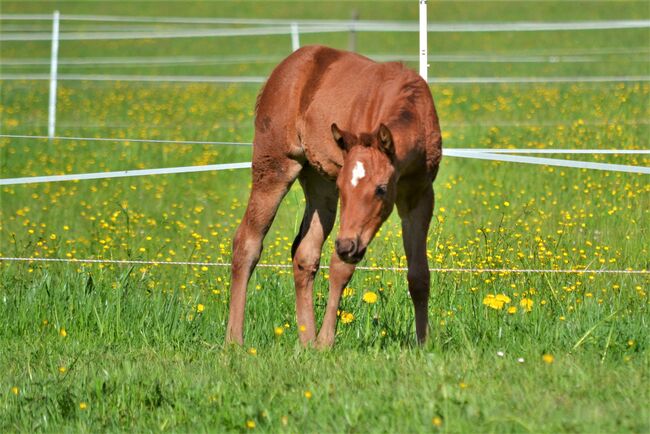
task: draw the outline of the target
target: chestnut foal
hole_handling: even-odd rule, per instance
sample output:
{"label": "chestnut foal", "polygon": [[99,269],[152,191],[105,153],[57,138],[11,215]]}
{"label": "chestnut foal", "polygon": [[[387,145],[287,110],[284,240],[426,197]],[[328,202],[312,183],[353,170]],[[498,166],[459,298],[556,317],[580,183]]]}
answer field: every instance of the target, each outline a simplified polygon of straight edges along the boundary
{"label": "chestnut foal", "polygon": [[[297,319],[300,341],[305,346],[329,347],[334,344],[337,321],[337,311],[342,292],[371,241],[396,204],[402,221],[403,241],[408,264],[408,284],[415,310],[417,340],[421,343],[427,338],[428,304],[430,280],[426,251],[426,240],[434,203],[433,184],[441,158],[441,134],[433,100],[426,82],[414,72],[397,63],[380,64],[356,54],[319,46],[308,46],[294,52],[275,68],[258,98],[256,110],[252,171],[252,189],[245,214],[234,238],[230,308],[225,342],[242,343],[247,284],[260,257],[263,240],[270,227],[281,201],[295,180],[299,180],[306,198],[306,207],[300,228],[292,247],[293,269],[295,282]],[[339,196],[341,203],[340,228],[330,263],[329,299],[320,331],[317,336],[312,295],[314,278],[319,267],[322,246],[334,226]]]}

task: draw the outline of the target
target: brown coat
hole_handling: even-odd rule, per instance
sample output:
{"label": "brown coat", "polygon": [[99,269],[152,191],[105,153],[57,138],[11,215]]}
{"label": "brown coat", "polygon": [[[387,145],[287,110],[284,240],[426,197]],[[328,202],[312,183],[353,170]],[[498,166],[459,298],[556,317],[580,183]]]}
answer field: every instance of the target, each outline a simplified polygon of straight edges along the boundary
{"label": "brown coat", "polygon": [[[398,63],[381,64],[356,54],[319,46],[309,46],[296,51],[275,68],[257,100],[252,174],[253,184],[247,208],[233,242],[231,296],[226,341],[242,343],[246,292],[250,276],[260,257],[263,241],[281,201],[295,180],[299,179],[306,198],[305,214],[292,248],[299,338],[304,345],[330,346],[334,342],[338,307],[342,291],[378,230],[396,205],[402,221],[403,241],[409,269],[407,278],[415,309],[417,339],[422,342],[426,339],[430,280],[426,251],[426,237],[433,210],[434,196],[432,187],[442,155],[439,122],[428,86],[417,74]],[[314,278],[319,267],[322,247],[334,225],[340,201],[340,226],[330,264],[330,288],[325,316],[317,339],[312,297]]]}

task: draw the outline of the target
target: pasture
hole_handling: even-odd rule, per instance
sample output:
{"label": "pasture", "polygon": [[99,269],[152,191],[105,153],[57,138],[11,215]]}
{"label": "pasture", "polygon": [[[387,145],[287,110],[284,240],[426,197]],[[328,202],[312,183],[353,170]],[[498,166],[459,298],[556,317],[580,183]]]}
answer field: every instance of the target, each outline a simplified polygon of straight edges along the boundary
{"label": "pasture", "polygon": [[[413,313],[404,271],[392,269],[405,266],[399,221],[393,214],[377,236],[343,295],[336,346],[330,351],[305,350],[298,345],[290,251],[303,211],[302,192],[297,184],[287,196],[266,239],[261,262],[249,284],[244,348],[224,348],[230,271],[228,267],[208,265],[89,264],[0,261],[0,432],[170,431],[175,432],[649,432],[650,366],[648,319],[650,275],[627,273],[453,272],[448,269],[647,270],[650,266],[650,183],[647,175],[444,157],[435,185],[436,207],[428,241],[429,266],[447,270],[432,273],[429,343],[420,349],[415,343]],[[0,186],[0,256],[229,263],[232,237],[247,204],[251,171],[241,170],[7,186]],[[251,161],[250,146],[143,142],[139,140],[251,142],[255,100],[261,84],[64,80],[58,82],[57,137],[116,138],[108,141],[0,137],[0,178],[198,165]],[[441,121],[444,148],[648,149],[650,133],[650,81],[614,79],[600,82],[575,80],[526,83],[439,83],[430,85]],[[650,73],[650,28],[635,29],[527,32],[430,33],[430,78],[479,77],[647,77]],[[265,76],[291,50],[290,35],[215,38],[61,41],[59,74]],[[367,20],[417,20],[417,2],[290,2],[31,2],[1,1],[2,14],[69,14],[312,19],[348,19],[355,8]],[[429,2],[429,22],[650,20],[647,1],[442,2]],[[0,79],[0,135],[43,135],[47,132],[48,81]],[[0,46],[0,76],[49,73],[49,41],[4,42]],[[366,55],[417,55],[417,33],[357,33],[357,50]],[[147,23],[62,21],[62,31],[114,31]],[[609,163],[650,166],[647,155],[549,155]],[[51,21],[13,21],[0,18],[0,33],[50,32]],[[301,44],[320,43],[346,49],[348,33],[301,34]],[[316,280],[314,298],[318,322],[327,298],[327,268],[322,268]],[[326,266],[334,243],[329,239],[321,263]],[[218,26],[153,25],[157,29]]]}

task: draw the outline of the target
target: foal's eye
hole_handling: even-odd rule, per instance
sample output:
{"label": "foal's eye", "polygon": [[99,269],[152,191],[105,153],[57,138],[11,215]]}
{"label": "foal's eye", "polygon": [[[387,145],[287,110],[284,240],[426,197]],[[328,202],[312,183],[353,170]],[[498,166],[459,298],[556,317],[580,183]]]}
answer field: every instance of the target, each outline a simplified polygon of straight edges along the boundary
{"label": "foal's eye", "polygon": [[385,196],[387,192],[387,186],[385,185],[379,185],[378,187],[377,185],[375,192],[376,196],[380,197],[380,198]]}

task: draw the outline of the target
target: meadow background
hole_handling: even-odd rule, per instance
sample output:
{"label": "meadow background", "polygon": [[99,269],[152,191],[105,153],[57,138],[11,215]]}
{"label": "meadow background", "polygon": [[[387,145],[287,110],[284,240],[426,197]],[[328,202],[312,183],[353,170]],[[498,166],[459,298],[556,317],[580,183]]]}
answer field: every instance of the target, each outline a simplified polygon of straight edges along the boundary
{"label": "meadow background", "polygon": [[[430,309],[431,341],[421,349],[415,345],[412,309],[404,273],[385,270],[357,271],[342,301],[336,348],[330,351],[303,350],[297,343],[292,276],[288,268],[257,268],[249,287],[244,348],[223,348],[230,272],[224,267],[134,266],[0,262],[0,432],[170,431],[175,432],[649,432],[650,426],[648,274],[433,273]],[[649,269],[650,184],[644,175],[444,158],[436,184],[436,211],[428,239],[430,266],[559,269]],[[232,236],[245,209],[250,183],[249,170],[11,186],[0,188],[0,256],[229,262]],[[647,149],[650,135],[650,85],[649,81],[597,83],[473,84],[432,85],[446,147],[604,148]],[[59,81],[57,129],[58,136],[251,142],[254,103],[260,84]],[[451,58],[431,62],[430,77],[513,77],[646,76],[650,75],[650,29],[622,30],[429,34],[429,52]],[[165,75],[266,75],[291,49],[289,35],[280,36],[110,41],[61,41],[59,73]],[[0,178],[250,161],[250,147],[108,141],[19,139],[0,137]],[[416,1],[332,1],[42,2],[1,1],[1,14],[67,14],[316,19],[348,19],[356,9],[364,20],[417,20]],[[650,19],[650,4],[645,1],[439,1],[429,2],[429,22],[577,21]],[[47,130],[48,81],[0,79],[0,134],[45,135]],[[304,201],[299,186],[293,186],[268,234],[261,263],[290,265],[290,247],[301,219]],[[0,75],[48,73],[49,41],[0,43]],[[393,214],[373,243],[361,265],[383,267],[405,266],[399,222]],[[417,33],[358,33],[358,50],[365,55],[417,55]],[[12,21],[0,18],[0,33],[51,31],[49,21]],[[580,159],[649,166],[650,157],[635,155],[580,155]],[[318,43],[347,48],[348,33],[301,35],[301,44]],[[119,30],[124,23],[64,22],[60,31]],[[314,298],[319,316],[325,310],[327,269],[318,274]],[[145,25],[149,28],[216,28],[220,26]],[[333,245],[329,240],[322,258],[326,265]],[[115,57],[139,59],[131,64],[106,59]]]}

